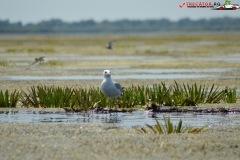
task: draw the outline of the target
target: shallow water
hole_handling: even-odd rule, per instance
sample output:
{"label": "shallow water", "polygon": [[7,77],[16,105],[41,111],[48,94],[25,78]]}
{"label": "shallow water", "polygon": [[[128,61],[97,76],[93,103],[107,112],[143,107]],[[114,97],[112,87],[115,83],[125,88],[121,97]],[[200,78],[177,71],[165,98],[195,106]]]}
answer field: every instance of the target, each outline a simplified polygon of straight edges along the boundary
{"label": "shallow water", "polygon": [[[155,60],[162,61],[187,61],[191,60],[198,61],[227,61],[236,62],[240,61],[240,55],[237,53],[228,54],[224,55],[218,55],[218,54],[206,57],[192,57],[194,58],[189,57],[185,57],[185,56],[181,57],[163,56],[165,55],[157,56],[110,56],[106,56],[100,57],[102,56],[96,56],[92,57],[81,55],[77,53],[71,53],[73,54],[67,53],[51,53],[53,54],[47,56],[47,60],[54,61],[62,62],[71,61],[114,61],[138,61],[140,62],[145,61],[143,62],[150,61],[157,61]],[[33,53],[35,54],[25,53],[17,53],[19,54],[11,53],[1,53],[0,55],[1,59],[3,59],[9,61],[24,61],[33,62],[34,59],[39,56],[46,56],[42,54]]]}
{"label": "shallow water", "polygon": [[[137,111],[130,113],[118,113],[117,116],[110,116],[110,114],[97,114],[89,112],[90,113],[69,113],[61,112],[57,113],[49,112],[40,112],[18,111],[0,111],[0,123],[4,122],[25,123],[85,123],[111,123],[115,124],[119,127],[128,128],[135,126],[143,126],[146,124],[152,125],[156,124],[155,120],[152,113],[145,111]],[[196,127],[200,127],[205,125],[212,126],[221,126],[236,125],[240,125],[240,114],[236,114],[232,113],[231,114],[219,113],[210,114],[204,113],[205,114],[183,113],[159,113],[155,115],[160,122],[164,125],[163,116],[170,117],[174,125],[177,125],[178,121],[182,119],[184,125],[188,125]]]}
{"label": "shallow water", "polygon": [[[227,76],[223,74],[231,71],[231,73],[235,72],[239,72],[239,69],[235,68],[174,68],[176,69],[168,68],[152,68],[148,69],[142,68],[132,68],[129,66],[105,66],[93,67],[87,66],[79,68],[78,66],[72,66],[50,67],[43,67],[42,65],[41,69],[37,68],[23,72],[24,75],[16,75],[0,76],[0,80],[83,80],[90,79],[88,80],[97,79],[101,80],[102,78],[101,71],[109,67],[113,73],[114,79],[182,79],[211,78],[239,78],[239,76]],[[20,70],[19,68],[9,68],[4,70],[6,72],[16,72]],[[55,74],[61,73],[63,72],[67,72],[71,75],[56,76]],[[41,74],[46,73],[53,73],[52,76],[45,76]],[[28,75],[32,73],[37,74],[38,72],[41,76]],[[76,75],[75,71],[81,73],[80,75]],[[92,75],[89,75],[89,71],[93,73]]]}

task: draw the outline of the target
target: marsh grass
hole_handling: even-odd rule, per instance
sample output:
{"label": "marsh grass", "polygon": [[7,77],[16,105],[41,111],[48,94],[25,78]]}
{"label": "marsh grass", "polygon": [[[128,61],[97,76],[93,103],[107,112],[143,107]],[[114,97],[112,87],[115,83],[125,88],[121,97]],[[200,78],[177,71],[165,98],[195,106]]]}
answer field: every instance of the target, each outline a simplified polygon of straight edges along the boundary
{"label": "marsh grass", "polygon": [[149,55],[166,55],[170,52],[167,50],[154,50],[148,49],[146,50],[142,53]]}
{"label": "marsh grass", "polygon": [[124,92],[121,96],[116,99],[110,99],[110,106],[108,106],[108,98],[100,91],[99,87],[96,88],[92,87],[88,89],[80,87],[81,88],[73,88],[63,87],[65,88],[50,86],[52,87],[42,86],[34,86],[27,92],[22,91],[20,95],[20,101],[22,102],[22,106],[29,107],[48,107],[59,108],[69,107],[76,111],[84,111],[92,109],[97,107],[112,107],[121,109],[142,108],[147,108],[144,106],[152,104],[157,104],[163,106],[195,106],[200,103],[218,103],[222,102],[231,103],[236,103],[236,89],[225,88],[223,91],[213,85],[209,88],[205,86],[195,84],[191,85],[186,84],[180,85],[176,81],[174,85],[166,86],[163,82],[160,84],[155,84],[152,86],[133,86],[124,88]]}
{"label": "marsh grass", "polygon": [[[178,99],[174,98],[174,101],[177,101],[177,103],[182,105],[182,106],[186,105],[187,106],[194,106],[200,103],[219,103],[223,98],[224,94],[224,90],[220,91],[217,86],[215,89],[214,87],[214,83],[212,86],[209,92],[208,87],[200,85],[198,86],[196,83],[191,86],[190,86],[187,84],[183,84],[183,86],[181,86],[176,82],[175,81],[174,89],[173,93],[178,97]],[[180,100],[182,101],[179,101]]]}
{"label": "marsh grass", "polygon": [[54,88],[56,87],[37,86],[38,94],[38,96],[41,107],[59,108],[62,108],[67,106],[71,106],[71,100],[73,93],[72,89],[67,87],[63,88],[58,87]]}
{"label": "marsh grass", "polygon": [[225,94],[224,101],[227,103],[236,103],[237,99],[236,94],[237,96],[236,91],[237,89],[236,88],[230,89],[227,87],[225,90]]}
{"label": "marsh grass", "polygon": [[49,53],[54,52],[54,49],[52,48],[28,48],[27,51],[29,53]]}
{"label": "marsh grass", "polygon": [[56,87],[50,86],[52,87],[40,86],[36,86],[38,87],[33,86],[28,92],[30,93],[28,94],[22,90],[22,92],[20,96],[20,101],[21,101],[23,106],[28,107],[42,107],[47,108],[62,108],[68,106],[72,106],[72,102],[71,99],[73,94],[73,90],[70,88],[66,87],[64,88]]}
{"label": "marsh grass", "polygon": [[64,62],[60,62],[51,60],[47,61],[46,63],[42,64],[39,65],[44,65],[47,66],[45,65],[54,66],[64,66]]}
{"label": "marsh grass", "polygon": [[23,52],[32,53],[50,53],[54,52],[54,48],[27,48],[17,47],[15,48],[9,48],[5,51],[8,53],[25,53]]}
{"label": "marsh grass", "polygon": [[73,89],[74,94],[71,100],[72,101],[74,105],[72,106],[74,110],[81,111],[86,111],[94,108],[95,104],[97,103],[101,106],[105,106],[107,98],[101,93],[99,88],[95,88],[93,87],[87,90],[86,88]]}
{"label": "marsh grass", "polygon": [[33,86],[27,93],[23,91],[22,92],[20,96],[20,101],[22,102],[22,106],[29,107],[34,107],[55,108],[62,108],[69,107],[76,111],[84,111],[89,110],[93,107],[96,102],[100,101],[101,106],[102,105],[106,105],[106,102],[107,98],[100,92],[99,88],[93,88],[95,87],[88,89],[84,88],[80,88],[76,89],[65,87],[64,88],[51,86],[50,87],[44,86],[36,86],[38,87]]}
{"label": "marsh grass", "polygon": [[6,61],[0,61],[0,66],[8,66],[10,64]]}
{"label": "marsh grass", "polygon": [[22,89],[22,91],[19,98],[21,103],[22,103],[22,106],[27,107],[33,107],[37,108],[40,107],[40,103],[38,98],[38,94],[34,86],[32,86],[30,90],[27,91],[30,93],[24,92]]}
{"label": "marsh grass", "polygon": [[8,90],[4,91],[6,92],[0,91],[0,107],[7,108],[5,107],[12,108],[16,107],[17,104],[19,99],[19,93],[15,90],[11,93],[10,94]]}
{"label": "marsh grass", "polygon": [[181,118],[176,126],[174,126],[170,119],[170,117],[166,118],[167,117],[163,117],[164,123],[164,125],[162,125],[155,117],[156,125],[153,126],[146,124],[147,128],[143,128],[139,129],[140,128],[134,128],[138,131],[142,133],[147,133],[151,132],[155,134],[168,134],[185,133],[189,133],[196,134],[202,131],[207,126],[204,126],[200,128],[195,128],[190,126],[186,127],[183,127]]}
{"label": "marsh grass", "polygon": [[236,95],[236,88],[232,89],[227,87],[223,90],[221,90],[217,87],[214,87],[214,84],[209,88],[205,86],[195,84],[191,85],[186,84],[180,85],[176,81],[174,85],[166,86],[163,82],[160,84],[155,84],[151,87],[147,86],[132,86],[124,89],[124,93],[116,99],[110,99],[110,106],[108,106],[107,102],[108,98],[102,94],[99,88],[95,88],[93,87],[89,89],[84,88],[80,88],[76,89],[65,87],[64,88],[51,86],[52,87],[42,86],[32,86],[27,92],[23,91],[19,95],[19,93],[15,91],[12,93],[10,95],[7,89],[4,94],[2,90],[0,93],[0,101],[1,107],[15,107],[19,99],[23,107],[41,107],[60,108],[69,107],[75,110],[80,111],[84,111],[92,109],[98,104],[97,106],[104,107],[114,107],[125,109],[130,109],[135,108],[138,106],[142,107],[148,105],[152,103],[160,105],[169,106],[194,106],[200,103],[219,103],[222,101],[228,103],[236,103],[237,98]]}

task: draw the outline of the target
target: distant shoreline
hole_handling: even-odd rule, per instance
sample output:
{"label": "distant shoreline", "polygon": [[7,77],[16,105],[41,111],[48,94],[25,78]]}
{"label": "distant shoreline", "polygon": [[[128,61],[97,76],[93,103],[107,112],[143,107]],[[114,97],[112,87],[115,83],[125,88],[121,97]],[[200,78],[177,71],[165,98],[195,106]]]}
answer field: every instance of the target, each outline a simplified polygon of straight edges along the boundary
{"label": "distant shoreline", "polygon": [[188,18],[181,19],[177,21],[172,21],[168,19],[159,19],[137,20],[131,20],[125,19],[113,21],[106,21],[97,22],[91,19],[82,21],[74,22],[65,22],[60,19],[56,19],[44,20],[40,22],[36,23],[32,23],[22,24],[22,22],[9,22],[9,20],[0,20],[0,34],[6,33],[13,34],[23,33],[54,34],[65,34],[63,33],[72,34],[128,34],[137,33],[135,34],[144,33],[179,32],[185,32],[183,33],[194,32],[232,32],[236,31],[239,32],[240,28],[240,18],[222,17],[224,18],[216,18],[206,19],[192,20]]}
{"label": "distant shoreline", "polygon": [[170,31],[152,32],[139,32],[133,33],[135,32],[129,33],[1,33],[0,31],[0,35],[3,36],[112,36],[110,35],[119,36],[128,36],[126,35],[132,36],[141,35],[146,36],[150,35],[149,36],[155,35],[153,36],[160,35],[182,35],[180,34],[189,35],[206,35],[213,34],[211,35],[222,34],[240,34],[240,30],[236,30],[238,31],[200,31],[196,32],[194,31],[190,32],[184,31]]}

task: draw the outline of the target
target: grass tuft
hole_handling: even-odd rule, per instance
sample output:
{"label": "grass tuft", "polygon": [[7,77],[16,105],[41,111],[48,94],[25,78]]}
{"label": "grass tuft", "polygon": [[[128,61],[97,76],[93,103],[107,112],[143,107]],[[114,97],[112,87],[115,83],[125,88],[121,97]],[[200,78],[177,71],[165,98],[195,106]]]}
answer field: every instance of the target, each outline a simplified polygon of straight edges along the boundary
{"label": "grass tuft", "polygon": [[172,121],[171,123],[170,117],[166,118],[167,117],[163,117],[164,119],[164,125],[160,124],[158,120],[155,117],[156,123],[157,124],[153,126],[146,124],[147,128],[140,128],[142,129],[134,128],[138,131],[142,133],[149,133],[149,131],[154,133],[155,134],[168,134],[185,133],[189,133],[196,134],[202,131],[207,126],[200,127],[202,128],[187,127],[183,127],[182,122],[182,120],[180,119],[177,126],[173,126]]}

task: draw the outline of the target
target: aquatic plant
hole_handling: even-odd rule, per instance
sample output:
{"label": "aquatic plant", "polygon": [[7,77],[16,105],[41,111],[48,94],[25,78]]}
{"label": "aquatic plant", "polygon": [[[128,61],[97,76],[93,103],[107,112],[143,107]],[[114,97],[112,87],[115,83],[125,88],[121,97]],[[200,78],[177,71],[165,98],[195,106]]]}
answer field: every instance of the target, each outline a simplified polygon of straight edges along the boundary
{"label": "aquatic plant", "polygon": [[236,95],[236,91],[237,89],[236,88],[232,89],[231,89],[227,87],[226,87],[225,91],[223,92],[225,92],[224,101],[227,103],[236,103],[237,99]]}
{"label": "aquatic plant", "polygon": [[187,84],[183,84],[183,86],[180,86],[175,80],[175,84],[173,87],[174,89],[173,94],[174,92],[174,97],[178,97],[173,99],[178,102],[175,104],[181,104],[182,106],[186,105],[187,106],[194,106],[200,103],[219,103],[221,99],[222,99],[224,95],[224,91],[219,91],[218,87],[214,89],[214,83],[212,86],[209,92],[208,87],[200,85],[199,87],[196,83],[191,86]]}
{"label": "aquatic plant", "polygon": [[38,93],[39,104],[42,106],[40,107],[61,108],[68,106],[71,106],[71,99],[73,92],[71,88],[66,87],[62,88],[58,87],[53,87],[39,86],[37,87]]}
{"label": "aquatic plant", "polygon": [[23,91],[23,89],[19,97],[20,99],[21,104],[22,102],[22,106],[27,107],[34,107],[38,108],[40,105],[38,98],[38,94],[34,86],[33,87],[32,85],[31,90],[28,90],[29,94],[28,93]]}
{"label": "aquatic plant", "polygon": [[101,103],[98,105],[106,105],[106,100],[107,100],[105,96],[104,95],[100,93],[100,89],[98,88],[91,87],[91,88],[87,90],[86,88],[82,88],[76,89],[73,90],[73,95],[71,99],[72,103],[72,106],[71,106],[74,111],[86,111],[92,109],[96,103]]}
{"label": "aquatic plant", "polygon": [[219,103],[222,98],[223,98],[224,94],[224,90],[220,91],[218,90],[218,86],[214,91],[214,84],[213,84],[210,90],[210,92],[209,92],[206,100],[205,103]]}
{"label": "aquatic plant", "polygon": [[71,106],[71,100],[73,92],[73,90],[72,89],[67,87],[63,88],[59,87],[55,87],[51,86],[52,87],[42,86],[33,87],[28,91],[30,93],[28,94],[22,90],[22,92],[20,96],[20,101],[22,102],[23,106],[30,107],[28,106],[38,107],[42,106],[40,107],[58,108],[62,108],[67,106]]}
{"label": "aquatic plant", "polygon": [[15,90],[11,93],[9,95],[9,91],[7,90],[6,89],[5,93],[2,91],[0,91],[0,107],[7,107],[12,108],[16,107],[17,103],[19,99],[19,93]]}
{"label": "aquatic plant", "polygon": [[10,64],[6,61],[0,61],[0,66],[8,66]]}
{"label": "aquatic plant", "polygon": [[155,84],[151,87],[146,87],[146,93],[147,99],[148,99],[152,102],[150,103],[154,103],[162,105],[171,106],[173,105],[172,100],[171,90],[172,91],[171,85],[168,89],[166,86],[162,81],[161,85],[159,84]]}
{"label": "aquatic plant", "polygon": [[116,99],[110,99],[110,107],[107,102],[108,98],[102,94],[99,88],[92,87],[88,89],[80,87],[81,88],[74,88],[62,87],[64,88],[51,86],[52,87],[42,86],[32,87],[27,93],[22,91],[20,95],[20,100],[23,106],[42,107],[69,107],[73,110],[80,111],[88,110],[96,107],[96,106],[104,108],[107,107],[111,108],[112,107],[122,109],[128,109],[136,107],[142,107],[150,104],[154,104],[168,106],[194,106],[200,103],[218,103],[222,101],[229,103],[236,103],[236,89],[225,88],[227,89],[221,91],[218,87],[214,88],[214,83],[209,90],[208,87],[202,85],[198,86],[196,83],[192,85],[184,84],[182,86],[175,82],[175,85],[166,86],[163,82],[160,84],[155,84],[152,86],[133,86],[124,88],[124,92],[121,96]]}
{"label": "aquatic plant", "polygon": [[29,106],[36,107],[60,108],[64,108],[68,107],[72,110],[77,111],[89,110],[97,101],[101,101],[101,104],[105,105],[106,100],[105,96],[101,94],[99,88],[96,89],[94,88],[87,89],[85,88],[74,89],[66,87],[63,88],[59,87],[49,86],[51,87],[45,86],[36,86],[38,87],[33,86],[29,91],[28,89],[28,94],[25,92],[23,90],[20,96],[20,101],[22,102],[22,106],[29,107]]}
{"label": "aquatic plant", "polygon": [[55,66],[63,66],[64,64],[64,62],[54,61],[55,60],[51,60],[47,61],[44,65]]}
{"label": "aquatic plant", "polygon": [[54,49],[52,48],[28,48],[27,51],[29,53],[40,53],[38,52],[43,53],[47,53],[54,52]]}
{"label": "aquatic plant", "polygon": [[218,88],[214,88],[214,83],[212,86],[210,90],[205,86],[199,85],[199,87],[196,83],[192,85],[184,84],[182,86],[175,81],[175,84],[168,87],[163,83],[160,84],[162,85],[156,84],[152,86],[154,87],[150,88],[146,88],[146,92],[147,91],[146,95],[151,101],[153,103],[161,105],[170,106],[179,106],[177,105],[184,106],[195,106],[200,103],[219,103],[223,98],[224,94],[224,90],[220,91]]}
{"label": "aquatic plant", "polygon": [[173,126],[172,121],[171,123],[170,117],[166,118],[167,117],[163,117],[165,125],[160,124],[158,120],[155,117],[156,123],[157,124],[153,126],[146,124],[147,128],[140,128],[142,129],[134,128],[138,131],[142,133],[149,133],[148,129],[149,130],[155,134],[164,134],[181,133],[191,133],[195,134],[200,132],[207,126],[200,127],[202,128],[187,127],[183,127],[182,122],[182,120],[180,119],[177,126]]}

